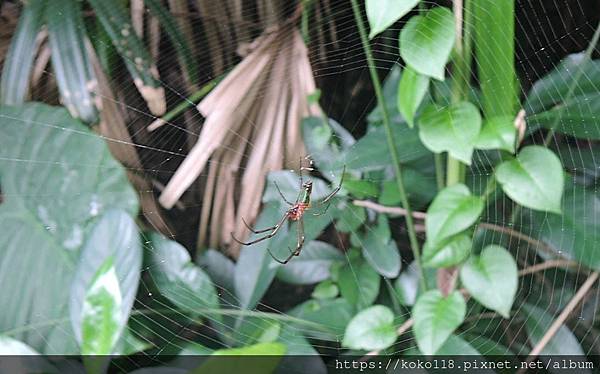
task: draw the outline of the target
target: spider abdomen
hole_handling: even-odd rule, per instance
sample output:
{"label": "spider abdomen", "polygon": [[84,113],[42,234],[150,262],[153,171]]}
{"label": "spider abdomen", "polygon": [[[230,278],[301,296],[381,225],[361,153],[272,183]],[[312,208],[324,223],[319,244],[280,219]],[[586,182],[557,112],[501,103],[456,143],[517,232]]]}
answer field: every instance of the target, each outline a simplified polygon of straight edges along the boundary
{"label": "spider abdomen", "polygon": [[298,203],[288,210],[288,218],[292,221],[296,221],[300,219],[304,213],[304,212],[309,206],[309,204],[303,203]]}

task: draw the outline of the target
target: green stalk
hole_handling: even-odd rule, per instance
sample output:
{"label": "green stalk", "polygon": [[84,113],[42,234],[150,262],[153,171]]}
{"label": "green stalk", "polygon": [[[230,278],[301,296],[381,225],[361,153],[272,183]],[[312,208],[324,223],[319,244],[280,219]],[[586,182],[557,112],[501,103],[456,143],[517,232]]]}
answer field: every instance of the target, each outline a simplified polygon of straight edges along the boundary
{"label": "green stalk", "polygon": [[443,162],[443,158],[442,154],[439,153],[435,153],[434,156],[435,168],[436,182],[438,191],[442,190],[444,187],[444,175]]}
{"label": "green stalk", "polygon": [[[455,49],[456,53],[453,76],[452,99],[453,104],[459,102],[467,98],[470,82],[471,52],[472,45],[471,38],[472,19],[471,0],[465,0],[465,10],[464,14],[466,18],[463,27],[463,12],[462,1],[454,1],[454,13],[456,25],[456,42]],[[458,160],[448,154],[447,165],[446,185],[450,186],[464,181],[467,167]],[[464,44],[462,34],[464,31]]]}
{"label": "green stalk", "polygon": [[385,127],[388,146],[394,167],[394,171],[402,205],[407,211],[406,217],[407,229],[411,247],[415,261],[421,270],[421,275],[420,279],[423,289],[426,290],[426,285],[421,264],[419,244],[417,238],[411,210],[402,178],[401,168],[391,128],[391,123],[388,111],[385,102],[380,81],[374,63],[372,53],[360,10],[357,0],[351,0],[355,21],[357,25],[361,39],[361,41],[366,57],[368,66],[378,103],[382,110],[384,127]]}

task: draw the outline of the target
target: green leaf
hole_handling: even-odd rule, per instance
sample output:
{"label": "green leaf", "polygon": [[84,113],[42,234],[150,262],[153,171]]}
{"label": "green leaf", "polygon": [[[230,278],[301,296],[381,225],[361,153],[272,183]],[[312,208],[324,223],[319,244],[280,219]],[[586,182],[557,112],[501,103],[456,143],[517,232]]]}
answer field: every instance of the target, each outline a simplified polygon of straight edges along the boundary
{"label": "green leaf", "polygon": [[407,65],[401,78],[398,88],[398,108],[400,112],[406,120],[411,129],[414,125],[414,118],[418,108],[426,94],[429,86],[430,77],[418,73],[409,66]]}
{"label": "green leaf", "polygon": [[354,307],[344,298],[333,299],[309,300],[297,306],[288,312],[289,315],[312,322],[320,324],[332,333],[328,334],[319,332],[313,330],[307,331],[310,335],[327,340],[336,340],[343,334],[347,325],[355,313]]}
{"label": "green leaf", "polygon": [[[379,169],[393,165],[387,143],[385,129],[382,127],[376,127],[356,142],[348,151],[346,157],[347,166],[348,170],[365,171]],[[411,129],[405,126],[393,126],[392,131],[399,160],[402,163],[413,161],[430,154],[421,141],[416,129]]]}
{"label": "green leaf", "polygon": [[332,299],[338,296],[339,290],[336,284],[330,280],[326,280],[318,284],[313,291],[311,295],[314,299]]}
{"label": "green leaf", "polygon": [[539,146],[527,146],[521,150],[515,159],[504,162],[497,167],[495,175],[504,192],[513,200],[519,204],[532,209],[557,213],[561,214],[561,198],[563,190],[564,178],[561,162],[553,152],[546,148]]}
{"label": "green leaf", "polygon": [[577,73],[581,68],[581,77],[586,79],[579,79],[573,91],[574,97],[598,93],[597,92],[600,87],[600,60],[586,60],[584,51],[579,53],[571,54],[566,57],[558,64],[554,70],[535,83],[527,96],[525,107],[526,112],[531,115],[544,112],[560,105],[563,100],[567,97]]}
{"label": "green leaf", "polygon": [[471,237],[467,234],[461,233],[441,241],[441,242],[434,244],[430,244],[430,242],[426,242],[423,248],[423,266],[430,268],[440,268],[453,266],[461,263],[468,258],[472,247]]}
{"label": "green leaf", "polygon": [[[246,374],[255,374],[272,373],[278,365],[286,351],[286,345],[274,342],[272,343],[261,343],[240,348],[221,349],[214,352],[212,356],[205,361],[197,368],[189,371],[190,374],[230,373],[243,371]],[[243,356],[260,356],[253,359],[244,358]]]}
{"label": "green leaf", "polygon": [[437,350],[436,355],[443,356],[480,356],[480,353],[470,344],[457,335],[451,334],[442,346]]}
{"label": "green leaf", "polygon": [[[421,274],[419,269],[419,265],[414,262],[405,267],[405,270],[401,272],[399,276],[394,283],[394,287],[398,296],[400,303],[406,306],[410,306],[414,305],[418,295],[424,291],[420,287],[420,278]],[[436,270],[430,269],[425,269],[425,278],[426,284],[430,285],[431,288],[436,282]]]}
{"label": "green leaf", "polygon": [[159,116],[165,113],[166,107],[166,103],[164,90],[159,83],[157,73],[157,69],[150,55],[146,49],[142,41],[138,38],[133,29],[125,7],[123,3],[117,0],[88,0],[94,10],[96,16],[110,37],[118,52],[121,56],[138,90],[146,102],[152,114]]}
{"label": "green leaf", "polygon": [[[482,0],[473,0],[472,5],[472,18],[475,43],[474,50],[476,56],[478,80],[481,92],[482,108],[486,118],[505,115],[514,117],[517,108],[519,87],[515,70],[515,6],[513,1]],[[465,21],[468,22],[469,15],[465,14]]]}
{"label": "green leaf", "polygon": [[374,350],[379,350],[387,348],[394,344],[397,338],[394,323],[394,316],[392,311],[388,308],[382,305],[375,305],[364,310],[359,313],[351,320],[346,329],[342,345],[351,349]]}
{"label": "green leaf", "polygon": [[362,252],[363,256],[372,267],[381,275],[388,278],[396,278],[400,272],[401,264],[400,254],[394,240],[390,237],[387,219],[382,215],[376,228],[372,228],[368,229],[367,234],[362,239]]}
{"label": "green leaf", "polygon": [[337,230],[341,232],[352,233],[356,231],[366,220],[366,212],[365,208],[353,204],[349,202],[345,202],[340,210],[339,218],[336,222],[335,226]]}
{"label": "green leaf", "polygon": [[389,27],[405,15],[419,3],[419,0],[366,0],[365,5],[370,28],[369,38],[371,39]]}
{"label": "green leaf", "polygon": [[483,209],[484,205],[481,197],[472,195],[467,186],[461,184],[457,184],[446,188],[440,191],[428,209],[425,222],[427,237],[427,242],[434,246],[446,239],[465,230],[474,224],[478,219]]}
{"label": "green leaf", "polygon": [[[592,139],[596,140],[600,139],[600,128],[597,123],[597,119],[600,114],[600,93],[594,92],[573,97],[550,109],[541,113],[530,115],[527,118],[528,126],[536,126],[540,125],[548,129],[552,129],[560,133],[571,136],[584,139]],[[598,85],[600,88],[600,81]]]}
{"label": "green leaf", "polygon": [[[413,209],[419,209],[428,205],[436,195],[437,189],[435,178],[433,174],[425,173],[418,171],[411,167],[403,167],[401,171],[407,196],[410,204]],[[385,205],[397,205],[401,203],[400,195],[397,183],[394,179],[389,181],[384,181],[381,194],[379,198],[379,203]]]}
{"label": "green leaf", "polygon": [[534,212],[531,216],[531,222],[533,226],[531,233],[558,250],[561,250],[563,255],[567,256],[594,269],[600,269],[600,230],[600,194],[596,188],[585,188],[581,186],[575,186],[566,190],[562,205],[563,215],[550,215],[540,212]]}
{"label": "green leaf", "polygon": [[43,15],[44,9],[46,5],[46,1],[42,0],[26,2],[20,14],[16,30],[12,36],[10,47],[4,61],[2,73],[0,76],[0,104],[5,105],[18,105],[23,103],[26,98],[30,81],[31,70],[38,45],[36,39],[44,20]]}
{"label": "green leaf", "polygon": [[466,312],[466,304],[460,292],[455,291],[444,298],[440,291],[436,290],[431,290],[420,296],[413,308],[412,313],[414,324],[413,329],[418,346],[421,352],[426,355],[434,355],[438,350],[455,330],[460,326],[464,319]]}
{"label": "green leaf", "polygon": [[506,318],[510,317],[510,310],[515,297],[518,285],[518,271],[516,263],[511,254],[505,249],[499,246],[493,245],[489,245],[482,251],[480,256],[473,256],[465,263],[461,269],[460,274],[461,281],[463,285],[469,292],[473,298],[486,307],[497,312]]}
{"label": "green leaf", "polygon": [[71,321],[73,329],[83,348],[82,331],[81,332],[86,304],[86,298],[96,277],[109,258],[113,258],[117,276],[121,299],[119,303],[121,310],[119,315],[121,328],[126,325],[130,311],[134,302],[140,277],[142,258],[142,253],[140,239],[136,225],[132,218],[124,212],[117,210],[111,210],[104,214],[93,229],[83,249],[76,269],[71,288],[69,307]]}
{"label": "green leaf", "polygon": [[260,343],[268,343],[276,341],[279,337],[282,327],[280,322],[272,319],[248,317],[235,331],[233,339],[236,341],[238,346]]}
{"label": "green leaf", "polygon": [[356,306],[360,310],[370,306],[375,300],[379,292],[381,279],[378,273],[364,260],[361,259],[356,261],[352,261],[340,270],[338,284],[342,296],[351,304]]}
{"label": "green leaf", "polygon": [[160,24],[164,29],[177,53],[180,63],[184,69],[186,75],[186,79],[190,82],[195,82],[198,77],[198,66],[192,52],[193,52],[175,20],[175,18],[158,0],[144,0],[145,4],[153,15],[157,18]]}
{"label": "green leaf", "polygon": [[234,281],[235,263],[221,252],[213,249],[208,249],[207,251],[202,251],[197,259],[198,264],[205,270],[214,284],[231,291],[234,289]]}
{"label": "green leaf", "polygon": [[472,104],[468,102],[461,102],[447,107],[440,108],[432,105],[425,107],[418,121],[420,131],[419,134],[421,140],[426,147],[433,152],[438,153],[446,151],[455,158],[469,165],[471,164],[471,157],[481,129],[481,117],[478,109]]}
{"label": "green leaf", "polygon": [[7,336],[0,335],[0,355],[4,356],[39,355],[39,354],[36,350],[24,343]]}
{"label": "green leaf", "polygon": [[436,7],[427,11],[425,15],[420,15],[414,16],[409,20],[400,33],[400,54],[406,64],[419,73],[440,80],[444,80],[444,68],[449,59],[455,40],[455,35],[454,18],[452,12],[446,8],[442,7]]}
{"label": "green leaf", "polygon": [[513,153],[515,148],[516,140],[516,131],[513,118],[509,116],[496,116],[485,121],[481,131],[476,142],[476,148],[485,150],[494,149],[501,149]]}
{"label": "green leaf", "polygon": [[125,325],[122,322],[121,310],[122,298],[118,280],[112,256],[109,256],[98,270],[85,294],[82,310],[82,334],[81,353],[84,355],[107,355],[111,353],[121,334]]}
{"label": "green leaf", "polygon": [[212,281],[204,271],[193,263],[187,250],[177,242],[170,240],[154,232],[150,237],[150,242],[148,246],[148,251],[151,276],[161,294],[166,297],[176,306],[187,313],[194,316],[199,314],[198,309],[219,309],[219,301]]}
{"label": "green leaf", "polygon": [[[405,121],[401,114],[399,113],[397,105],[397,99],[398,87],[401,77],[402,67],[397,63],[395,63],[390,70],[383,84],[383,94],[386,108],[392,124],[403,124]],[[382,106],[378,103],[372,111],[368,114],[367,119],[369,125],[369,131],[378,126],[379,125],[383,125],[383,115]]]}
{"label": "green leaf", "polygon": [[311,241],[305,245],[300,256],[299,256],[284,266],[279,267],[277,271],[277,278],[283,281],[294,284],[314,284],[325,280],[330,277],[330,267],[335,262],[340,262],[344,261],[344,255],[338,249],[327,243],[319,241]]}
{"label": "green leaf", "polygon": [[98,114],[95,105],[95,94],[92,90],[97,86],[97,80],[88,56],[85,43],[86,35],[81,8],[81,2],[73,0],[53,0],[50,6],[46,7],[46,18],[48,29],[48,38],[50,43],[52,64],[63,103],[74,117],[79,118],[88,123],[95,123],[98,119]]}
{"label": "green leaf", "polygon": [[359,199],[372,198],[378,196],[378,187],[376,183],[369,180],[354,180],[346,178],[344,181],[343,186],[346,191],[354,197]]}
{"label": "green leaf", "polygon": [[[137,197],[127,178],[123,167],[111,157],[106,143],[80,122],[72,118],[65,109],[34,103],[18,107],[0,107],[0,182],[4,200],[0,206],[0,227],[11,235],[0,235],[0,281],[5,291],[0,294],[0,305],[6,306],[0,314],[0,331],[25,328],[12,336],[42,353],[78,354],[77,342],[69,318],[68,302],[71,297],[69,291],[81,253],[81,248],[88,240],[100,217],[104,217],[107,211],[115,208],[126,209],[130,215],[137,215]],[[124,231],[115,231],[101,238],[97,245],[113,242]],[[122,249],[134,255],[136,247]],[[135,293],[136,283],[130,292]],[[98,269],[94,268],[90,279]],[[33,331],[29,326],[37,326]]]}
{"label": "green leaf", "polygon": [[[561,325],[556,333],[545,346],[540,355],[547,356],[554,356],[565,355],[582,356],[585,354],[577,338],[566,325]],[[522,309],[527,316],[525,320],[525,325],[527,333],[531,342],[534,346],[539,342],[548,330],[554,321],[554,317],[545,310],[530,304],[523,304]]]}
{"label": "green leaf", "polygon": [[345,151],[355,143],[353,136],[342,126],[332,119],[327,119],[320,117],[307,117],[302,120],[302,132],[303,138],[307,151],[324,177],[331,181],[330,174],[336,174],[340,172],[345,162]]}

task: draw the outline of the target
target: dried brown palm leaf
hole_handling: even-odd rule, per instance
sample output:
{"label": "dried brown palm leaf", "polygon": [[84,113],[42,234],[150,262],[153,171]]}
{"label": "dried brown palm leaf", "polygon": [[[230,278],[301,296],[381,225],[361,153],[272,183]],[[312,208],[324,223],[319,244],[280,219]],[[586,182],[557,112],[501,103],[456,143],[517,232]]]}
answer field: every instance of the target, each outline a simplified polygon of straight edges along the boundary
{"label": "dried brown palm leaf", "polygon": [[241,238],[248,234],[241,217],[250,222],[254,221],[259,211],[267,174],[271,171],[297,167],[298,159],[305,154],[300,131],[300,122],[303,117],[315,112],[317,108],[308,104],[307,97],[316,90],[305,45],[297,30],[289,25],[275,29],[256,39],[250,46],[248,54],[228,75],[197,107],[206,118],[198,140],[161,195],[160,203],[169,209],[181,196],[201,173],[208,166],[208,176],[204,190],[199,228],[199,245],[208,245],[215,247],[228,244],[229,253],[233,258],[239,255],[240,245],[230,239],[232,232]]}

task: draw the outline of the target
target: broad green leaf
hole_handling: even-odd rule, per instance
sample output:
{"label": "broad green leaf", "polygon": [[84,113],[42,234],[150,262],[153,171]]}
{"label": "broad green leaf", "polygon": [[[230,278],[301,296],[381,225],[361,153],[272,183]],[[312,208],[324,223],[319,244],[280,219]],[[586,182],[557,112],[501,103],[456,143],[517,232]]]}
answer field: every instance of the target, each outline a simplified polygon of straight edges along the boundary
{"label": "broad green leaf", "polygon": [[600,269],[600,230],[600,195],[596,188],[586,188],[579,186],[575,186],[566,191],[562,204],[563,215],[550,215],[540,212],[534,212],[531,216],[531,222],[533,226],[532,234],[557,249],[561,250],[564,255],[595,269]]}
{"label": "broad green leaf", "polygon": [[420,296],[414,306],[412,312],[414,323],[413,329],[419,350],[426,355],[431,355],[435,354],[453,332],[460,326],[464,319],[466,312],[466,304],[460,292],[455,291],[444,298],[440,291],[436,290],[431,290]]}
{"label": "broad green leaf", "polygon": [[473,225],[478,220],[483,208],[483,202],[481,197],[472,195],[467,186],[461,184],[457,184],[446,188],[440,191],[428,209],[425,221],[427,237],[427,242],[433,246],[452,236],[461,232]]}
{"label": "broad green leaf", "polygon": [[382,305],[375,305],[360,312],[351,320],[346,329],[342,345],[351,349],[374,350],[379,350],[384,349],[392,345],[396,341],[397,337],[394,324],[394,314],[390,309]]}
{"label": "broad green leaf", "polygon": [[505,249],[499,246],[493,245],[489,245],[482,251],[480,256],[472,256],[462,267],[460,273],[460,278],[463,285],[469,292],[473,298],[486,307],[497,312],[506,318],[509,318],[510,312],[516,293],[518,285],[518,271],[516,263],[511,254]]}
{"label": "broad green leaf", "polygon": [[351,233],[356,232],[361,225],[365,222],[367,216],[366,211],[364,207],[357,206],[349,202],[345,202],[341,208],[340,206],[340,212],[339,217],[335,224],[336,229],[341,232]]}
{"label": "broad green leaf", "polygon": [[337,285],[330,280],[326,280],[318,284],[313,291],[311,295],[314,299],[332,299],[338,296],[339,292]]}
{"label": "broad green leaf", "polygon": [[485,121],[475,144],[476,148],[485,150],[494,149],[501,149],[513,153],[515,148],[516,140],[516,131],[513,118],[509,116],[500,116],[496,117],[493,117]]}
{"label": "broad green leaf", "polygon": [[515,159],[504,162],[497,167],[495,175],[504,192],[513,200],[519,204],[532,209],[557,213],[561,213],[561,200],[564,182],[564,176],[561,163],[557,156],[549,149],[539,146],[527,146],[521,150]]}
{"label": "broad green leaf", "polygon": [[[406,122],[398,110],[397,103],[398,86],[400,81],[402,68],[398,63],[395,63],[390,70],[390,71],[385,79],[383,86],[383,93],[385,105],[392,124],[401,124]],[[370,126],[369,131],[378,126],[383,124],[383,114],[381,105],[378,104],[368,115],[367,120]]]}
{"label": "broad green leaf", "polygon": [[14,356],[37,355],[41,354],[36,351],[36,350],[24,343],[7,336],[0,335],[0,355],[5,356]]}
{"label": "broad green leaf", "polygon": [[500,355],[510,355],[514,354],[510,349],[496,341],[488,338],[482,335],[477,335],[473,334],[461,334],[461,337],[465,339],[474,348],[483,355],[489,356]]}
{"label": "broad green leaf", "polygon": [[580,142],[573,144],[561,144],[556,151],[564,167],[573,178],[575,183],[589,187],[593,186],[598,178],[600,178],[600,168],[597,167],[597,151],[594,143],[591,142],[586,144]]}
{"label": "broad green leaf", "polygon": [[[401,171],[407,196],[410,204],[413,209],[420,209],[428,205],[433,199],[437,192],[437,188],[434,174],[423,170],[418,171],[411,167],[403,167]],[[379,199],[379,203],[385,205],[399,205],[401,202],[398,186],[396,180],[390,180],[383,183],[382,191]]]}
{"label": "broad green leaf", "polygon": [[342,252],[328,243],[317,241],[311,241],[305,245],[300,256],[291,261],[285,266],[281,266],[277,271],[277,278],[283,281],[294,284],[312,284],[320,282],[329,278],[331,265],[335,262],[340,262],[344,261],[344,256]]}
{"label": "broad green leaf", "polygon": [[[377,127],[358,140],[348,151],[346,157],[347,166],[348,170],[366,171],[384,168],[390,166],[392,162],[386,138],[386,133],[384,127]],[[400,163],[404,163],[415,160],[430,154],[419,138],[419,135],[416,129],[411,129],[405,126],[392,126],[392,132]]]}
{"label": "broad green leaf", "polygon": [[134,220],[127,213],[117,210],[111,210],[104,214],[92,230],[88,239],[83,248],[75,273],[71,287],[69,306],[70,315],[72,326],[78,341],[82,342],[81,328],[83,324],[85,301],[94,280],[100,270],[109,258],[113,258],[121,295],[119,321],[121,328],[127,324],[129,314],[134,302],[140,277],[142,261],[142,252],[139,234]]}
{"label": "broad green leaf", "polygon": [[378,188],[377,183],[372,181],[363,179],[359,180],[355,180],[346,178],[344,180],[343,186],[346,191],[354,197],[360,199],[372,198],[378,195]]}
{"label": "broad green leaf", "polygon": [[[320,117],[307,117],[302,120],[302,133],[304,142],[308,153],[314,161],[317,167],[324,177],[331,181],[330,175],[339,173],[345,162],[345,151],[354,144],[355,140],[351,134],[342,126],[332,119],[326,120]],[[333,179],[338,180],[338,178]]]}
{"label": "broad green leaf", "polygon": [[400,54],[406,64],[419,73],[440,80],[444,80],[444,68],[449,59],[455,40],[455,35],[454,18],[452,13],[449,9],[442,7],[436,7],[429,10],[423,15],[414,16],[409,20],[400,33]]}
{"label": "broad green leaf", "polygon": [[168,239],[154,232],[150,237],[150,242],[147,248],[151,276],[161,294],[169,299],[172,303],[185,312],[195,316],[200,314],[199,309],[218,309],[219,301],[212,281],[204,271],[192,262],[189,254],[185,248],[178,243]]}
{"label": "broad green leaf", "polygon": [[276,341],[279,337],[282,327],[281,323],[276,320],[264,318],[247,317],[244,321],[234,332],[233,338],[237,343],[238,346],[242,346],[260,343],[268,343]]}
{"label": "broad green leaf", "polygon": [[370,28],[369,38],[371,39],[389,27],[406,14],[419,3],[419,0],[366,0],[365,5]]}
{"label": "broad green leaf", "polygon": [[291,326],[285,326],[281,332],[279,342],[285,344],[287,348],[285,356],[279,366],[280,370],[279,373],[284,373],[292,367],[302,368],[302,371],[308,373],[323,374],[327,374],[327,368],[320,355],[304,336],[302,335],[300,330]]}
{"label": "broad green leaf", "polygon": [[82,310],[82,334],[81,353],[84,355],[106,355],[111,354],[115,345],[119,339],[125,325],[122,322],[121,310],[122,298],[118,280],[112,256],[109,256],[98,270],[85,294]]}
{"label": "broad green leaf", "polygon": [[[515,6],[514,1],[482,0],[473,0],[471,5],[474,40],[474,50],[476,57],[478,80],[481,93],[482,110],[486,118],[505,115],[514,116],[517,110],[519,89],[515,68]],[[465,13],[465,18],[467,23],[469,15]]]}
{"label": "broad green leaf", "polygon": [[[577,338],[566,325],[562,325],[542,350],[541,355],[554,356],[565,355],[582,356],[585,354]],[[523,304],[522,311],[526,314],[525,325],[527,333],[532,344],[534,346],[539,342],[548,330],[556,317],[548,313],[548,311],[530,304]]]}
{"label": "broad green leaf", "polygon": [[[418,266],[414,261],[406,267],[404,271],[402,271],[394,283],[394,287],[398,296],[401,305],[410,306],[414,305],[418,295],[424,291],[421,288],[419,279],[421,274]],[[425,270],[425,279],[426,283],[430,288],[435,286],[436,282],[436,269],[426,269]]]}
{"label": "broad green leaf", "polygon": [[461,263],[468,258],[472,248],[472,244],[470,235],[462,233],[443,240],[439,243],[431,244],[427,241],[423,248],[423,266],[429,268],[440,268],[453,266]]}
{"label": "broad green leaf", "polygon": [[581,68],[581,76],[574,88],[573,93],[574,97],[597,93],[600,86],[600,60],[586,60],[584,56],[584,51],[579,53],[571,54],[566,57],[558,64],[554,70],[535,83],[527,96],[525,107],[526,112],[531,115],[544,112],[558,106],[566,98],[575,77]]}
{"label": "broad green leaf", "polygon": [[362,253],[367,262],[381,275],[388,278],[396,278],[400,272],[401,264],[400,254],[394,240],[390,238],[388,222],[385,216],[381,216],[377,227],[367,229],[367,233],[362,239]]}
{"label": "broad green leaf", "polygon": [[21,104],[25,101],[28,91],[32,66],[38,45],[36,40],[44,19],[43,14],[46,4],[46,0],[39,0],[25,3],[20,15],[16,30],[12,34],[10,47],[5,57],[2,72],[0,76],[0,104],[5,105],[17,105]]}
{"label": "broad green leaf", "polygon": [[[204,374],[241,372],[249,374],[255,374],[272,373],[278,365],[287,350],[285,344],[274,342],[272,343],[261,343],[249,346],[239,348],[221,349],[214,352],[213,355],[197,368],[189,371],[190,374]],[[237,356],[259,356],[252,359]]]}
{"label": "broad green leaf", "polygon": [[89,0],[89,2],[95,12],[95,15],[106,31],[115,46],[117,51],[121,56],[138,90],[146,102],[151,113],[158,116],[162,115],[166,109],[166,103],[164,90],[160,85],[158,79],[158,71],[149,53],[146,49],[143,43],[134,31],[127,13],[124,3],[116,0]]}
{"label": "broad green leaf", "polygon": [[213,249],[209,249],[202,252],[197,258],[197,262],[207,273],[214,284],[231,291],[234,289],[234,281],[235,263],[221,252]]}
{"label": "broad green leaf", "polygon": [[398,89],[398,109],[405,119],[411,129],[414,125],[414,118],[418,108],[426,94],[429,86],[430,77],[418,73],[408,65],[404,70]]}
{"label": "broad green leaf", "polygon": [[342,296],[351,304],[356,306],[360,310],[370,306],[375,300],[379,292],[381,279],[380,275],[372,268],[370,264],[361,259],[349,263],[340,270],[338,284]]}
{"label": "broad green leaf", "polygon": [[344,333],[345,328],[355,313],[355,309],[345,298],[333,299],[309,300],[295,307],[287,313],[290,315],[305,320],[319,324],[331,332],[330,333],[317,331],[316,329],[311,329],[305,332],[313,336],[326,340],[335,340]]}
{"label": "broad green leaf", "polygon": [[[0,318],[0,331],[23,329],[12,336],[42,353],[78,354],[77,342],[69,318],[69,291],[83,245],[88,241],[91,231],[106,211],[116,208],[124,209],[136,216],[138,207],[136,195],[129,183],[123,168],[110,154],[106,143],[81,123],[71,117],[65,109],[34,103],[18,107],[0,107],[0,182],[3,198],[0,208],[0,227],[11,235],[0,235],[0,282],[5,290],[0,295],[0,304],[3,308]],[[120,233],[111,232],[99,244]]]}
{"label": "broad green leaf", "polygon": [[480,356],[480,353],[470,344],[457,335],[451,334],[442,346],[437,350],[436,355],[445,356]]}
{"label": "broad green leaf", "polygon": [[88,123],[97,122],[98,116],[95,105],[95,94],[94,90],[97,86],[97,80],[86,50],[85,42],[86,36],[81,7],[81,2],[74,0],[52,0],[46,8],[46,19],[48,30],[48,37],[50,44],[52,65],[61,96],[61,100],[73,117],[79,118]]}
{"label": "broad green leaf", "polygon": [[[552,129],[560,133],[579,138],[598,140],[600,139],[600,127],[598,126],[597,119],[600,114],[600,93],[594,92],[573,97],[546,111],[541,113],[530,115],[527,118],[528,126],[535,128],[540,125],[548,129]],[[600,88],[600,81],[598,85]]]}
{"label": "broad green leaf", "polygon": [[427,148],[433,152],[440,153],[445,151],[455,158],[468,165],[471,165],[471,157],[479,135],[481,127],[481,117],[478,109],[472,104],[468,102],[461,102],[447,107],[440,108],[433,105],[427,106],[422,112],[418,122],[420,139]]}

